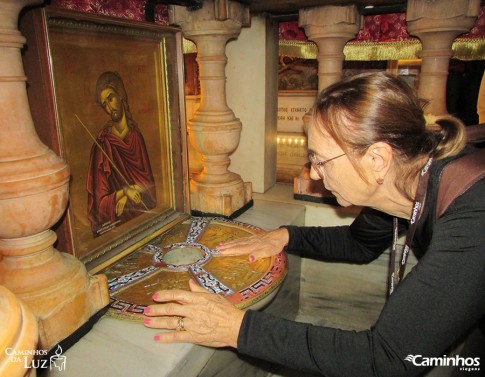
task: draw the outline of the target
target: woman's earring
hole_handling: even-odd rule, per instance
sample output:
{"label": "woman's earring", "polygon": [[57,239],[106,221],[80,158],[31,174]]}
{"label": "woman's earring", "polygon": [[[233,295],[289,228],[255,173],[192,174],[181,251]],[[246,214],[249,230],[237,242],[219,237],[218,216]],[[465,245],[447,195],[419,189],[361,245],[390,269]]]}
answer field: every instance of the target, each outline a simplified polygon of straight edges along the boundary
{"label": "woman's earring", "polygon": [[376,179],[377,184],[382,185],[384,183],[384,179],[380,177]]}

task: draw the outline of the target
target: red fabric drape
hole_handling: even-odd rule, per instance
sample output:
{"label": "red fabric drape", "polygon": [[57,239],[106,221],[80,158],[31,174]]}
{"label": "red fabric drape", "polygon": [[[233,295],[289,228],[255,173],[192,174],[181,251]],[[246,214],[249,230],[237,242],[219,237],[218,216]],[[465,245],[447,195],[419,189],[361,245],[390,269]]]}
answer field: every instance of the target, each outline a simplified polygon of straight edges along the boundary
{"label": "red fabric drape", "polygon": [[[145,20],[145,8],[146,0],[52,0],[50,5],[70,9],[86,12],[107,15],[115,17],[137,20]],[[155,22],[164,25],[168,25],[168,6],[164,4],[156,5],[155,16]]]}
{"label": "red fabric drape", "polygon": [[307,41],[307,38],[303,29],[298,27],[298,21],[287,21],[283,22],[279,22],[279,40],[290,40],[303,41]]}
{"label": "red fabric drape", "polygon": [[363,25],[356,38],[355,41],[366,41],[379,42],[400,40],[410,38],[406,25],[406,13],[393,13],[391,14],[387,14],[368,16],[363,17]]}
{"label": "red fabric drape", "polygon": [[[59,7],[129,19],[141,20],[145,19],[144,11],[146,0],[52,0],[51,5]],[[374,15],[365,16],[362,27],[354,41],[371,42],[378,42],[393,41],[407,39],[411,37],[407,31],[405,13],[394,13],[390,14]],[[307,39],[303,29],[299,28],[297,21],[279,22],[279,37],[283,40],[289,40],[306,41]],[[481,7],[478,17],[472,29],[467,33],[460,36],[460,38],[485,38],[485,7]],[[168,25],[168,7],[164,3],[156,6],[155,18],[156,22],[164,25]]]}
{"label": "red fabric drape", "polygon": [[481,7],[479,13],[478,17],[474,25],[470,31],[469,33],[464,34],[459,37],[464,38],[485,38],[485,7]]}
{"label": "red fabric drape", "polygon": [[[406,23],[406,13],[393,13],[388,14],[364,16],[362,28],[353,42],[383,42],[398,41],[415,37],[410,36],[407,30]],[[303,29],[298,27],[298,21],[279,22],[279,37],[283,40],[287,40],[306,41],[307,39]],[[481,7],[476,21],[470,32],[460,35],[459,38],[485,38],[485,7]]]}

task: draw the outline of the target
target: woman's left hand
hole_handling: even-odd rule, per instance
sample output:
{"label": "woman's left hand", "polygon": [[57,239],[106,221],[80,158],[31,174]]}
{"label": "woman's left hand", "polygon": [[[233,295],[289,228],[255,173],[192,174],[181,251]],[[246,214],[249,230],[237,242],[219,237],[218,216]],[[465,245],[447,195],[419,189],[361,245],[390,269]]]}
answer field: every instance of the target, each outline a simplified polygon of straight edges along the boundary
{"label": "woman's left hand", "polygon": [[153,297],[154,301],[161,303],[149,306],[144,310],[146,316],[144,323],[145,327],[173,330],[166,332],[161,332],[155,336],[155,340],[162,343],[171,343],[178,342],[193,343],[213,347],[222,347],[229,346],[237,348],[237,339],[244,315],[243,311],[237,308],[222,296],[208,292],[194,281],[189,280],[190,291],[180,290],[165,290],[156,292]]}

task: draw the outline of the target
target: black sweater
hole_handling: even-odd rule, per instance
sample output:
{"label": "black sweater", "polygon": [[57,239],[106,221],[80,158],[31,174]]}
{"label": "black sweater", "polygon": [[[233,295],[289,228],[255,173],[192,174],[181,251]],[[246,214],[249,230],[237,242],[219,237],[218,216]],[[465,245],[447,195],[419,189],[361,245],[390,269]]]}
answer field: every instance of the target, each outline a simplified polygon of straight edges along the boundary
{"label": "black sweater", "polygon": [[[420,260],[399,285],[387,301],[375,325],[367,331],[347,331],[284,320],[263,312],[247,310],[238,338],[238,351],[242,353],[290,367],[328,376],[415,376],[421,374],[426,366],[416,366],[410,361],[404,359],[409,355],[421,355],[416,364],[426,363],[425,358],[444,356],[447,349],[465,333],[485,318],[485,180],[481,180],[453,202],[438,220],[435,215],[440,173],[449,160],[435,161],[432,167],[425,205],[420,218],[413,243],[413,251]],[[346,261],[352,263],[367,263],[378,257],[392,243],[392,217],[371,209],[364,209],[350,226],[332,227],[287,227],[290,235],[288,250],[301,252],[303,256],[317,259]],[[401,224],[403,232],[408,226],[404,220]]]}

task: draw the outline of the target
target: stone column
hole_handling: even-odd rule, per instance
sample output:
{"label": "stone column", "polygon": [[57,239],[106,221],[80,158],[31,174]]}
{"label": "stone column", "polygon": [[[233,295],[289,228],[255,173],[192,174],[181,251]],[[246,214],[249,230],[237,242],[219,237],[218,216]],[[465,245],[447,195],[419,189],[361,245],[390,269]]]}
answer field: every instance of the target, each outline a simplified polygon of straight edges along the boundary
{"label": "stone column", "polygon": [[26,41],[17,28],[19,11],[27,5],[43,3],[35,0],[0,0],[0,283],[13,292],[29,306],[38,320],[40,348],[48,349],[69,336],[109,302],[106,276],[90,277],[82,263],[72,256],[53,249],[56,236],[50,228],[59,220],[67,207],[70,172],[66,163],[42,143],[36,134],[27,98],[26,85],[20,50]]}
{"label": "stone column", "polygon": [[231,170],[236,171],[247,180],[251,182],[253,192],[263,193],[275,185],[276,179],[276,146],[278,97],[277,76],[279,55],[277,23],[268,15],[251,15],[251,27],[242,29],[241,33],[236,41],[228,43],[226,51],[228,62],[226,67],[227,83],[227,96],[229,105],[238,116],[244,126],[237,150],[231,156]]}
{"label": "stone column", "polygon": [[38,337],[38,331],[36,319],[31,310],[9,290],[0,285],[0,322],[3,326],[0,326],[0,376],[11,376],[36,377],[36,371],[33,367],[32,362],[37,345]]}
{"label": "stone column", "polygon": [[435,115],[447,114],[446,103],[446,85],[449,65],[449,61],[452,55],[452,43],[457,36],[470,30],[474,23],[480,8],[480,0],[442,0],[438,1],[420,0],[410,0],[407,4],[407,28],[410,34],[420,38],[422,45],[422,51],[420,56],[422,60],[418,91],[419,96],[430,101],[426,112]]}
{"label": "stone column", "polygon": [[[356,6],[326,6],[301,9],[299,13],[299,26],[304,28],[306,34],[308,39],[316,43],[318,50],[317,58],[318,62],[318,92],[341,79],[342,75],[343,62],[345,58],[343,51],[345,45],[350,39],[354,39],[360,28],[360,16]],[[303,166],[300,176],[295,177],[294,186],[295,198],[305,199],[306,195],[319,198],[332,195],[326,191],[322,181],[314,181],[309,177],[310,167],[309,163]],[[311,114],[311,110],[303,117],[304,129],[307,130]]]}
{"label": "stone column", "polygon": [[304,8],[299,11],[299,26],[303,28],[308,39],[316,43],[318,50],[317,58],[318,62],[318,91],[322,90],[328,86],[341,79],[343,62],[345,58],[343,51],[345,44],[356,36],[360,28],[360,16],[356,6],[326,6],[311,8]]}
{"label": "stone column", "polygon": [[250,183],[244,183],[239,175],[228,170],[230,162],[229,155],[238,147],[242,125],[228,106],[226,100],[226,83],[225,68],[227,61],[225,50],[227,42],[231,39],[237,38],[243,26],[248,26],[250,19],[248,8],[240,3],[227,0],[206,0],[200,10],[192,11],[180,6],[169,6],[170,23],[181,26],[184,37],[196,43],[201,95],[201,102],[193,117],[188,123],[189,140],[202,157],[203,170],[192,178],[190,184],[192,213],[198,215],[220,215],[228,217],[234,217],[252,204],[252,191]]}

